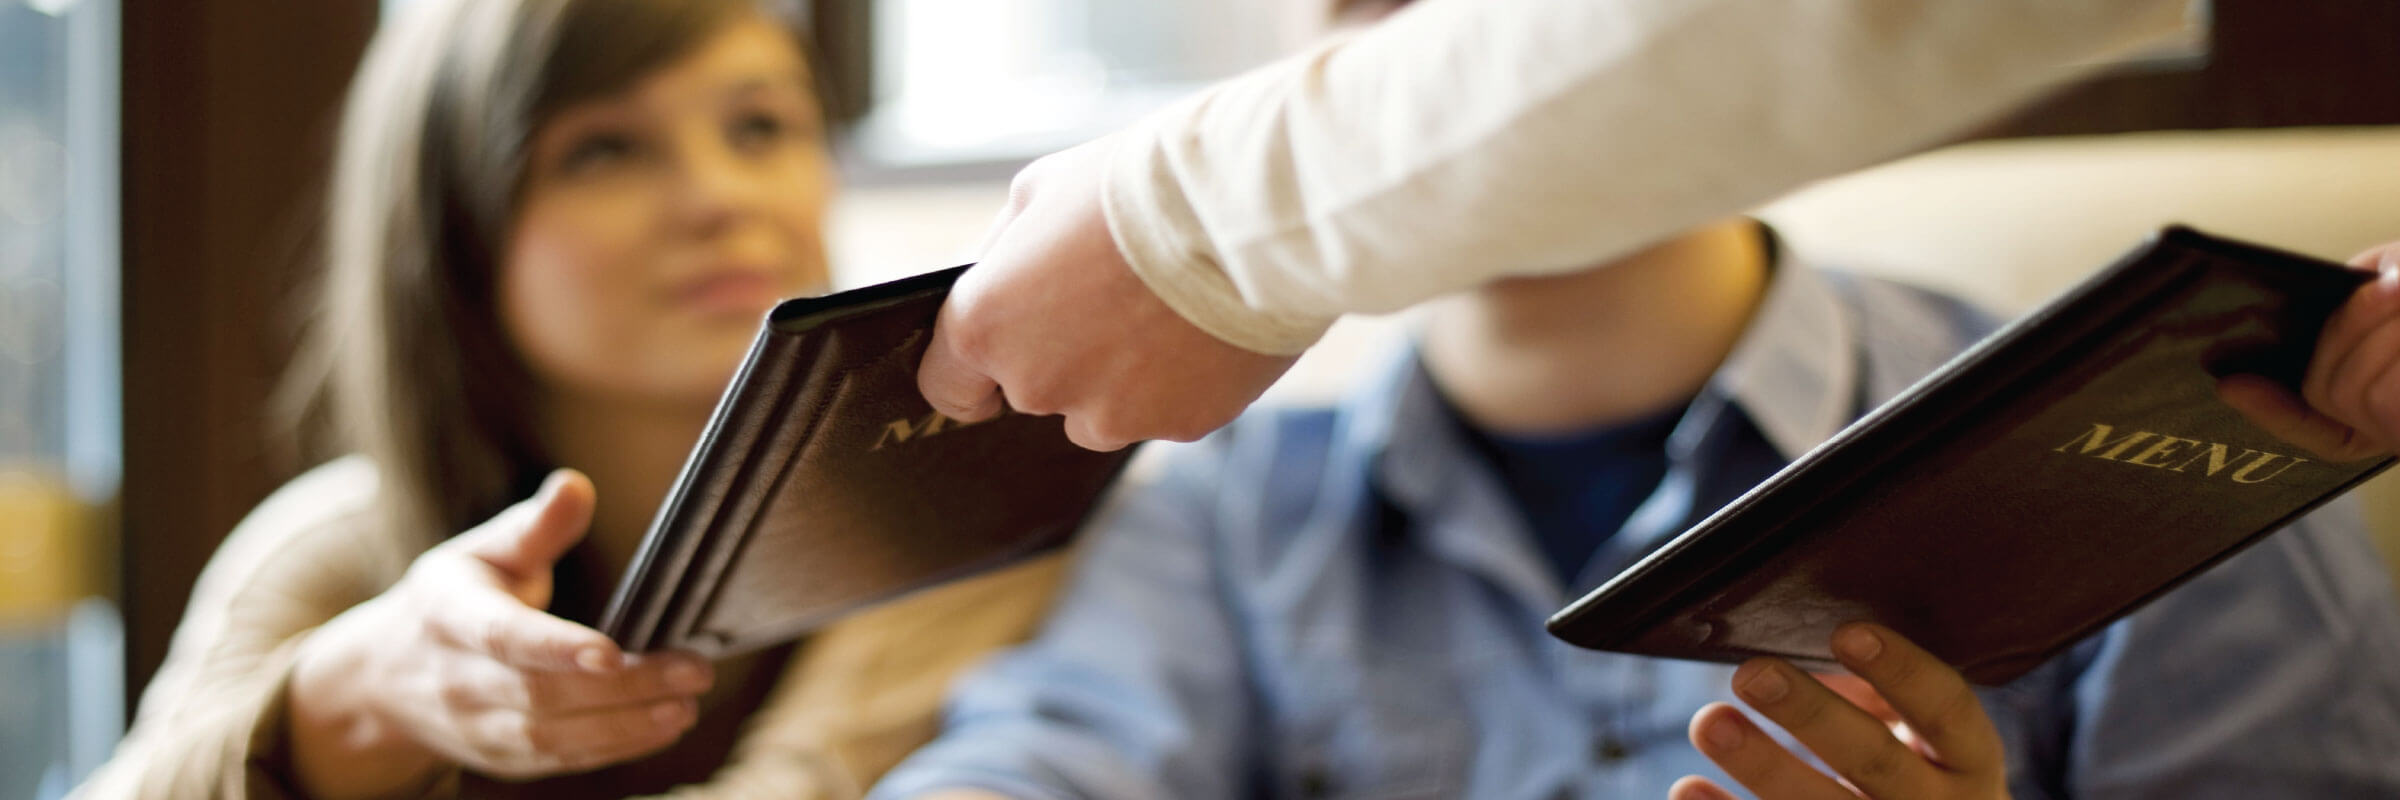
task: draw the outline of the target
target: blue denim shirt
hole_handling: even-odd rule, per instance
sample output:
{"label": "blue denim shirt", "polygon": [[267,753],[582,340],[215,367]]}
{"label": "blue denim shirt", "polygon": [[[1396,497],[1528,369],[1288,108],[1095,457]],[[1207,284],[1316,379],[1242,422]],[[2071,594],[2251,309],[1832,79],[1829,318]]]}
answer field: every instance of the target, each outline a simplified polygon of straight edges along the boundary
{"label": "blue denim shirt", "polygon": [[[1668,475],[1572,588],[1559,583],[1490,471],[1475,455],[1409,349],[1335,408],[1257,409],[1214,437],[1173,450],[1156,480],[1122,491],[1096,519],[1082,564],[1044,633],[959,686],[942,736],[890,774],[873,795],[893,799],[945,787],[979,787],[1025,798],[1438,797],[1660,797],[1683,774],[1723,775],[1685,741],[1688,718],[1707,702],[1729,700],[1729,667],[1579,650],[1545,635],[1542,621],[1570,598],[1720,505],[1989,330],[1989,320],[1963,306],[1913,289],[1783,265],[1749,331],[1670,437]],[[2337,503],[2253,547],[1983,701],[2005,737],[2015,797],[2400,797],[2400,606],[2349,504]]]}

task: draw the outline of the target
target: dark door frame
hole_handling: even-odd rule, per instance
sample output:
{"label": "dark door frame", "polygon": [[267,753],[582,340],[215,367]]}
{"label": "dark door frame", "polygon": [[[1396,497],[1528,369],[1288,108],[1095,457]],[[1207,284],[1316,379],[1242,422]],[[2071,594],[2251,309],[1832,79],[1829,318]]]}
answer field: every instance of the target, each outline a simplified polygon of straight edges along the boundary
{"label": "dark door frame", "polygon": [[318,187],[341,94],[375,23],[379,4],[369,0],[124,0],[122,19],[122,309],[124,442],[120,586],[126,625],[126,688],[138,697],[162,658],[199,570],[234,524],[292,469],[270,454],[267,396],[289,351],[294,319],[289,290],[303,269]]}

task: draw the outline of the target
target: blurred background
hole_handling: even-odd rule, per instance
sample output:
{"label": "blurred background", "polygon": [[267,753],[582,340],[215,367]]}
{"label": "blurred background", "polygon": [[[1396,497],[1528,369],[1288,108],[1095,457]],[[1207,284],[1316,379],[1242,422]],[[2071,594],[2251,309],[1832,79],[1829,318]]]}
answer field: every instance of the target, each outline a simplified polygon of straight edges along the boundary
{"label": "blurred background", "polygon": [[[346,77],[382,15],[406,0],[0,0],[0,800],[55,797],[105,756],[164,649],[198,570],[230,527],[271,489],[306,466],[271,446],[268,393],[291,351],[297,308],[293,290],[307,268],[321,170]],[[1840,265],[1888,271],[2018,310],[2082,276],[2160,225],[2178,221],[2336,259],[2400,234],[2400,4],[2385,0],[2207,0],[2195,3],[2186,37],[1935,152],[1805,190],[1761,212],[1801,247]],[[830,81],[845,187],[830,225],[837,281],[851,286],[966,261],[1005,193],[1006,178],[1028,159],[1107,131],[1182,93],[1285,52],[1314,29],[1319,0],[819,0],[808,11]],[[1277,392],[1302,397],[1338,389],[1349,361],[1394,330],[1389,319],[1347,322]],[[2371,499],[2388,545],[2400,526],[2382,487]]]}

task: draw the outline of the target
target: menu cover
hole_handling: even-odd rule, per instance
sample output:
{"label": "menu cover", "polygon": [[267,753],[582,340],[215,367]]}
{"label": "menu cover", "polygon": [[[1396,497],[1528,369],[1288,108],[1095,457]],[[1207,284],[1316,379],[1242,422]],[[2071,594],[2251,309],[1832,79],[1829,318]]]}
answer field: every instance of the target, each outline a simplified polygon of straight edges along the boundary
{"label": "menu cover", "polygon": [[1822,668],[1836,665],[1827,646],[1834,627],[1856,619],[1886,624],[1986,686],[2005,683],[2392,464],[2390,457],[2330,464],[2255,427],[2214,395],[2218,377],[2250,372],[2296,387],[2325,321],[2369,275],[2339,265],[2175,228],[2168,229],[2099,274],[1985,340],[1551,618],[1552,634],[1586,648],[1730,663],[1767,654]]}
{"label": "menu cover", "polygon": [[914,378],[939,308],[964,266],[855,290],[784,302],[774,309],[691,454],[606,609],[598,628],[630,651],[682,649],[717,658],[788,641],[857,608],[931,585],[1003,566],[1065,544],[1133,451],[1088,452],[1066,439],[1061,418],[1013,413],[970,425],[939,415],[923,400]]}

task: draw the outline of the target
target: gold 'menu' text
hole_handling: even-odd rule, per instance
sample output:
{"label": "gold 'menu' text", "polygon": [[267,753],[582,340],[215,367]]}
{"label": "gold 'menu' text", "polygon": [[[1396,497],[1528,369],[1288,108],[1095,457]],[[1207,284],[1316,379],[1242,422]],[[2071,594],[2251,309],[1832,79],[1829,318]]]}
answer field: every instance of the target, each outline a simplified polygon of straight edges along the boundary
{"label": "gold 'menu' text", "polygon": [[[905,418],[889,422],[883,427],[870,451],[878,451],[914,440],[920,440],[948,431],[980,423],[963,423],[936,412],[931,412],[920,418]],[[991,418],[996,419],[1011,413],[1004,409],[1002,414]]]}
{"label": "gold 'menu' text", "polygon": [[2213,478],[2221,475],[2236,483],[2253,484],[2266,482],[2309,459],[2143,430],[2128,430],[2120,435],[2112,424],[2093,423],[2091,427],[2053,450],[2058,453],[2096,458],[2185,474],[2199,466],[2198,476]]}

